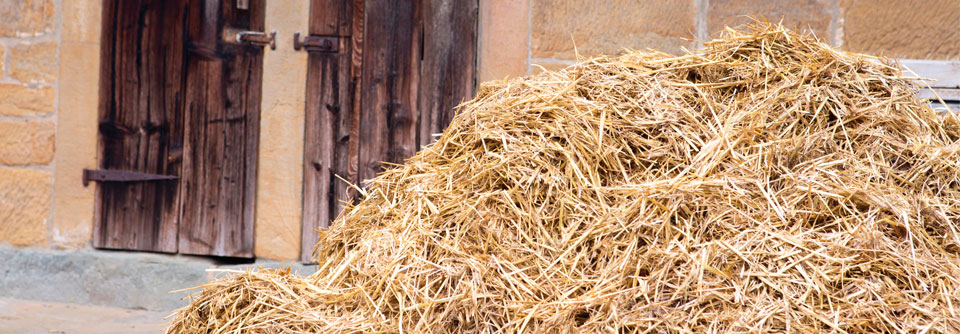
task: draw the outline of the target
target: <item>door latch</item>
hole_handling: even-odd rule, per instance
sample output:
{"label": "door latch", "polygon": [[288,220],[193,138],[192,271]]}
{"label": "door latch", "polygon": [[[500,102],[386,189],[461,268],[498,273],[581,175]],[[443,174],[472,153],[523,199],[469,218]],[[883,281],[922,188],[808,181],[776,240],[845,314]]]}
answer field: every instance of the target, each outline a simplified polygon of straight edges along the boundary
{"label": "door latch", "polygon": [[269,33],[256,31],[249,31],[230,28],[224,28],[224,41],[246,45],[251,45],[259,47],[270,46],[270,49],[275,50],[276,48],[276,30]]}
{"label": "door latch", "polygon": [[310,35],[306,36],[301,40],[300,32],[296,32],[293,39],[294,43],[294,49],[299,50],[303,49],[308,52],[339,52],[339,37],[335,36],[322,36]]}

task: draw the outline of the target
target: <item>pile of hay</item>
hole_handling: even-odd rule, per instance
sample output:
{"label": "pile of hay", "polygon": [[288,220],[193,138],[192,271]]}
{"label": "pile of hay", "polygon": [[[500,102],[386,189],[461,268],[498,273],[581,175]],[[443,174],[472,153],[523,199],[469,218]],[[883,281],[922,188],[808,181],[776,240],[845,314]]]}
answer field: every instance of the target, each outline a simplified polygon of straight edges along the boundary
{"label": "pile of hay", "polygon": [[306,278],[275,271],[248,272],[209,284],[178,314],[169,333],[438,333],[827,332],[850,333],[901,332],[959,332],[960,326],[960,124],[952,114],[937,114],[916,96],[916,84],[901,77],[899,68],[882,60],[840,51],[777,26],[757,24],[743,31],[732,30],[695,53],[676,57],[656,52],[630,52],[620,57],[588,59],[558,72],[482,85],[435,144],[372,181],[363,201],[345,211],[320,238],[317,273]]}

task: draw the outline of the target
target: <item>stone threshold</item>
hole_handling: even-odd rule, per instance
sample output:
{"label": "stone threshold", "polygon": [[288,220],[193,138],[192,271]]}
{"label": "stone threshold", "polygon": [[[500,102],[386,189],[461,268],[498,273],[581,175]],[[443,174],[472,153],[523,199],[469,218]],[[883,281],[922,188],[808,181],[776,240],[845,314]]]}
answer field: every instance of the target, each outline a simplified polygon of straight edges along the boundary
{"label": "stone threshold", "polygon": [[184,298],[194,291],[170,292],[200,285],[229,273],[209,269],[244,270],[261,267],[267,268],[292,267],[292,271],[301,275],[309,275],[315,271],[316,266],[267,260],[258,260],[251,263],[225,263],[220,259],[205,257],[120,251],[92,250],[63,251],[7,247],[0,246],[0,297],[15,298],[19,299],[157,311],[172,311],[189,303]]}

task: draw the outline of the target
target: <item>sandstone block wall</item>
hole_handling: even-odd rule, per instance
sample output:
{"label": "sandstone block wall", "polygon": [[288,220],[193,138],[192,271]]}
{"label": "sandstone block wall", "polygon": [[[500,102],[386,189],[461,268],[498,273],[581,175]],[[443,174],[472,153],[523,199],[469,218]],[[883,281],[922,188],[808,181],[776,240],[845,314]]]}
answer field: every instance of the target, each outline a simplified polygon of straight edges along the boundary
{"label": "sandstone block wall", "polygon": [[99,50],[101,0],[0,0],[0,244],[41,247],[74,248],[89,245],[92,227],[94,187],[84,187],[81,182],[82,168],[96,168],[96,147]]}
{"label": "sandstone block wall", "polygon": [[[484,81],[538,72],[541,67],[552,70],[564,67],[576,61],[577,54],[586,57],[602,54],[615,55],[626,49],[656,49],[671,53],[698,47],[704,41],[717,37],[726,26],[735,26],[750,22],[752,16],[816,34],[822,41],[849,51],[883,55],[897,58],[943,60],[960,60],[960,1],[954,0],[622,0],[596,1],[557,0],[481,0],[480,79]],[[509,45],[502,45],[504,40],[511,41]]]}
{"label": "sandstone block wall", "polygon": [[839,6],[842,19],[841,29],[842,41],[838,44],[847,49],[853,51],[877,53],[895,57],[921,59],[955,60],[960,59],[960,0],[841,0]]}
{"label": "sandstone block wall", "polygon": [[52,197],[57,102],[56,89],[58,73],[58,47],[57,10],[53,0],[0,0],[0,82],[0,241],[16,245],[32,245],[45,243],[48,239]]}

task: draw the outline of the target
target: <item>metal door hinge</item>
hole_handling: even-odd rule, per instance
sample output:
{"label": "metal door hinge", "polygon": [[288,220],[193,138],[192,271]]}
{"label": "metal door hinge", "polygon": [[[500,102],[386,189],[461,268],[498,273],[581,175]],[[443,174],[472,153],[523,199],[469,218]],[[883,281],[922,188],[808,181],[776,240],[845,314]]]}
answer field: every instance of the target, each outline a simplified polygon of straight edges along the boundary
{"label": "metal door hinge", "polygon": [[147,173],[121,170],[98,169],[96,170],[84,169],[82,177],[83,185],[87,186],[90,181],[109,182],[134,182],[157,181],[177,180],[180,177],[171,175],[164,175]]}
{"label": "metal door hinge", "polygon": [[300,32],[296,32],[293,36],[295,50],[299,50],[303,49],[308,52],[339,52],[339,47],[340,41],[338,36],[321,36],[311,35],[305,36],[301,41]]}

